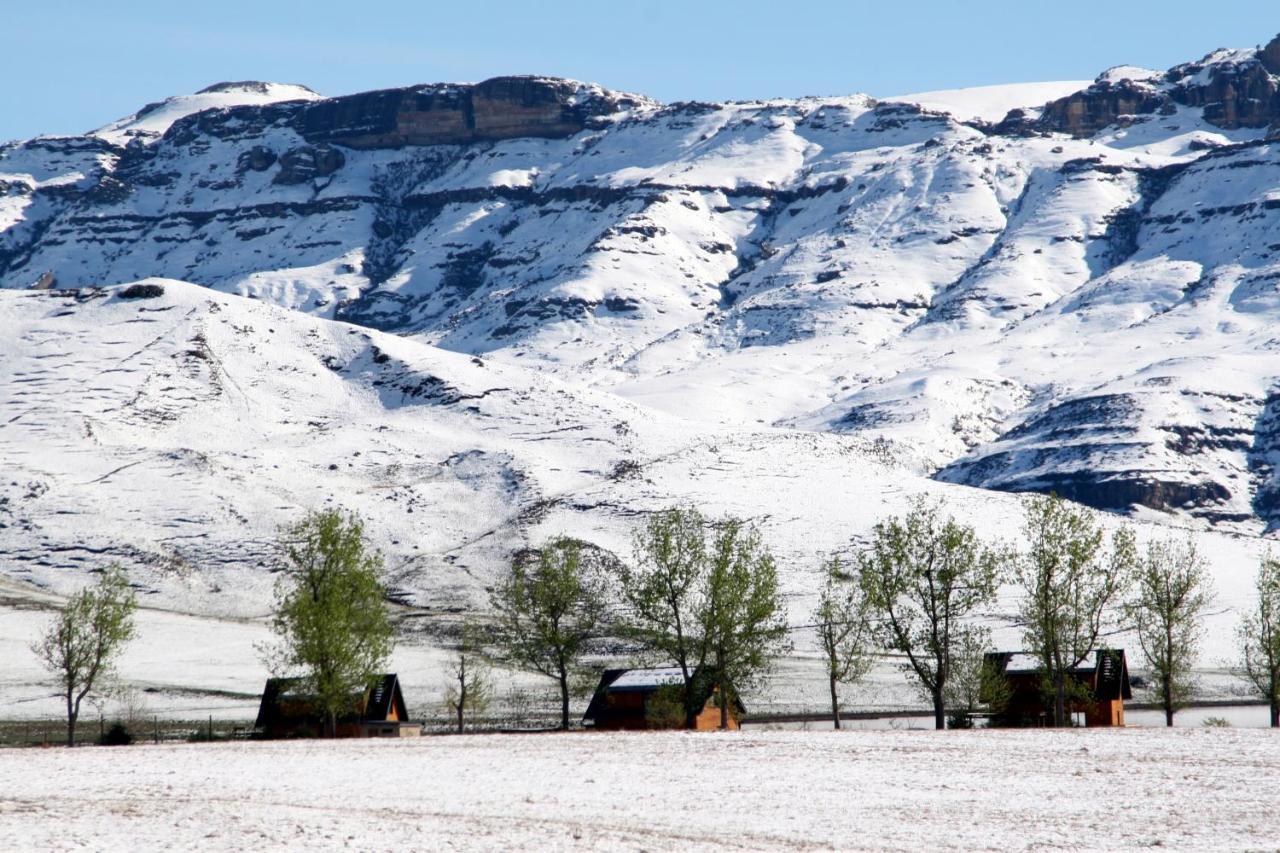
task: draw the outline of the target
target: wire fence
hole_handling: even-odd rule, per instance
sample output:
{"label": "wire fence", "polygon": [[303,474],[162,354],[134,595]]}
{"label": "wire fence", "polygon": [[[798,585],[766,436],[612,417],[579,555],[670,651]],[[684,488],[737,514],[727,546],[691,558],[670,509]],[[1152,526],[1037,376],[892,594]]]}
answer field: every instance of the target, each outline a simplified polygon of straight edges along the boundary
{"label": "wire fence", "polygon": [[[143,743],[227,741],[251,737],[253,720],[222,720],[211,717],[192,720],[165,719],[155,716],[130,720],[113,719],[108,717],[81,717],[76,724],[75,739],[76,745],[122,745]],[[0,747],[64,746],[68,740],[67,720],[63,717],[0,721]]]}
{"label": "wire fence", "polygon": [[[131,720],[113,719],[108,717],[81,718],[76,725],[75,740],[77,746],[220,742],[254,739],[255,735],[253,719],[172,719],[153,716]],[[560,724],[559,714],[543,708],[503,708],[492,714],[479,715],[465,714],[463,729],[465,733],[531,732],[555,730]],[[64,746],[68,741],[66,718],[47,717],[21,720],[0,720],[0,748]],[[424,719],[415,718],[422,726],[422,735],[458,733],[457,718],[441,714],[434,714]],[[577,728],[579,716],[573,715],[570,722]]]}

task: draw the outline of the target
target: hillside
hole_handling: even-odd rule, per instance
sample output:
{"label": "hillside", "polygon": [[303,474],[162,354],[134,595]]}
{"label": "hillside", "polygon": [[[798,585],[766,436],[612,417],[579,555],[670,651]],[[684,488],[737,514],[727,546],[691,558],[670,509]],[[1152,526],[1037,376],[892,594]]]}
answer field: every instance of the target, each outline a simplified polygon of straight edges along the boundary
{"label": "hillside", "polygon": [[0,367],[0,574],[19,600],[76,588],[90,566],[122,560],[157,608],[205,619],[253,619],[265,612],[274,533],[305,510],[335,504],[362,512],[388,558],[396,600],[422,608],[421,642],[437,645],[461,612],[484,606],[486,586],[516,550],[566,531],[626,555],[630,531],[646,511],[682,500],[759,520],[781,559],[794,622],[808,612],[819,551],[840,551],[916,493],[942,496],[959,516],[1007,538],[1023,492],[1050,491],[1136,519],[1144,533],[1191,528],[1212,548],[1223,606],[1207,668],[1230,654],[1230,629],[1264,534],[1280,522],[1280,359],[1280,37],[1261,50],[1218,51],[1163,73],[1119,66],[1094,80],[903,95],[667,105],[577,81],[521,76],[325,98],[301,86],[240,81],[169,99],[79,137],[46,137],[0,146],[0,335],[10,343]]}

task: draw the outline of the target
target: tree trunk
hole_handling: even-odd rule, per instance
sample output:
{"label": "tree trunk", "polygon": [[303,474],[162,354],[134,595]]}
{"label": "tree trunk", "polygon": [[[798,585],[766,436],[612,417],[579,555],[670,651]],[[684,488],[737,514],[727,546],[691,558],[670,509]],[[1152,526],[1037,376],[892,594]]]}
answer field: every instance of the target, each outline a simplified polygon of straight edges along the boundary
{"label": "tree trunk", "polygon": [[1056,727],[1064,727],[1066,724],[1066,706],[1065,673],[1059,671],[1055,673],[1054,680],[1055,691],[1053,713],[1053,725]]}
{"label": "tree trunk", "polygon": [[945,730],[945,706],[942,686],[940,684],[933,692],[933,701],[935,724],[935,730]]}
{"label": "tree trunk", "polygon": [[331,740],[336,738],[336,712],[333,711],[329,711],[327,720],[328,736]]}
{"label": "tree trunk", "polygon": [[727,730],[729,726],[728,723],[729,699],[723,684],[719,690],[720,720],[719,728],[722,730]]}
{"label": "tree trunk", "polygon": [[1280,728],[1280,699],[1273,699],[1270,706],[1270,726],[1273,728]]}
{"label": "tree trunk", "polygon": [[465,683],[460,687],[457,705],[457,734],[464,734],[464,710],[466,699]]}
{"label": "tree trunk", "polygon": [[1174,707],[1171,678],[1166,677],[1162,686],[1163,700],[1167,727],[1173,727],[1174,723],[1174,715],[1175,711]]}
{"label": "tree trunk", "polygon": [[69,692],[66,699],[67,711],[67,747],[75,747],[75,731],[78,714],[78,709],[74,706],[71,694]]}
{"label": "tree trunk", "polygon": [[561,697],[561,729],[566,731],[570,729],[569,714],[569,688],[567,672],[562,670],[559,677],[559,682]]}
{"label": "tree trunk", "polygon": [[833,723],[833,728],[838,731],[841,727],[837,690],[837,680],[833,677],[829,676],[829,683]]}

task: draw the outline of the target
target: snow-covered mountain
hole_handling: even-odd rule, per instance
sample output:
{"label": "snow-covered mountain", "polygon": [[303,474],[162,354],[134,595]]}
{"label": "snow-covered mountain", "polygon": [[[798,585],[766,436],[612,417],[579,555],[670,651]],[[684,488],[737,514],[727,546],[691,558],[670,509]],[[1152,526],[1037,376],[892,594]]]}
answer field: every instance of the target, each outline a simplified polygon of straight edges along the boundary
{"label": "snow-covered mountain", "polygon": [[1021,491],[1052,491],[1151,523],[1204,529],[1242,584],[1263,532],[1280,523],[1280,37],[1261,50],[1218,51],[1164,73],[1120,66],[1087,81],[923,93],[880,100],[866,96],[669,105],[575,81],[519,76],[324,98],[301,86],[232,82],[167,100],[81,137],[46,137],[0,146],[0,441],[7,472],[0,485],[0,572],[12,582],[61,591],[80,582],[74,568],[122,558],[163,602],[206,614],[259,614],[271,581],[261,567],[276,528],[305,509],[335,503],[361,510],[388,556],[399,596],[443,614],[483,603],[483,588],[514,551],[551,533],[572,532],[623,552],[638,514],[682,499],[761,520],[788,567],[788,591],[799,608],[812,592],[815,550],[837,550],[915,493],[941,494],[966,518],[1008,536]]}
{"label": "snow-covered mountain", "polygon": [[0,148],[0,281],[10,288],[107,286],[153,275],[180,279],[413,338],[442,348],[535,367],[657,408],[710,423],[767,425],[885,437],[939,478],[1001,490],[1055,490],[1103,508],[1172,510],[1250,530],[1273,522],[1271,326],[1275,317],[1280,239],[1280,44],[1261,50],[1219,51],[1165,73],[1115,67],[1094,81],[927,93],[879,102],[866,96],[672,106],[569,81],[529,77],[418,87],[323,99],[303,87],[236,82],[166,101],[83,137],[37,139]]}

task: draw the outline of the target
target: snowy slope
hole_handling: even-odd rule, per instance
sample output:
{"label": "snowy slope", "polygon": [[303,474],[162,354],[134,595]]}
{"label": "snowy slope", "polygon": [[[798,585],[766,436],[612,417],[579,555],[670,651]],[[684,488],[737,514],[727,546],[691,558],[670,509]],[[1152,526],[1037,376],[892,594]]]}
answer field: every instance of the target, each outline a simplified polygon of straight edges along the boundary
{"label": "snowy slope", "polygon": [[[411,87],[327,99],[296,85],[224,84],[166,101],[83,137],[41,137],[0,149],[0,450],[12,473],[0,482],[0,572],[28,598],[71,591],[104,559],[125,561],[158,609],[201,620],[261,618],[270,589],[269,547],[278,529],[309,509],[337,504],[361,511],[387,557],[398,599],[426,610],[421,649],[434,648],[462,611],[484,607],[487,586],[515,550],[555,533],[582,535],[622,554],[642,513],[681,500],[759,520],[782,558],[794,618],[801,619],[813,594],[818,552],[839,550],[919,493],[943,496],[957,514],[1007,538],[1023,492],[1053,492],[1139,520],[1144,534],[1192,529],[1212,552],[1223,603],[1202,668],[1221,669],[1251,569],[1280,517],[1280,335],[1280,39],[1259,50],[1219,52],[1160,73],[1119,65],[1092,81],[925,93],[882,101],[866,96],[666,105],[589,84],[531,76]],[[126,283],[158,284],[161,296],[125,299]],[[788,677],[803,680],[803,650]]]}
{"label": "snowy slope", "polygon": [[[12,344],[0,368],[0,452],[8,466],[0,491],[0,541],[8,606],[47,606],[49,595],[71,592],[105,561],[125,564],[148,609],[138,649],[122,670],[129,682],[162,690],[157,707],[244,709],[242,699],[192,701],[186,694],[212,689],[250,695],[263,674],[251,644],[264,636],[277,531],[309,510],[333,506],[359,511],[386,560],[395,600],[415,607],[400,665],[419,702],[439,693],[439,649],[463,613],[485,610],[488,589],[515,551],[561,533],[581,536],[626,557],[631,534],[646,512],[679,502],[756,520],[778,557],[792,624],[805,625],[818,586],[820,555],[849,550],[884,514],[904,512],[913,495],[933,495],[988,536],[1010,538],[1021,498],[943,483],[914,474],[889,448],[860,436],[780,429],[720,427],[667,415],[538,373],[179,282],[150,279],[159,295],[128,299],[128,289],[0,292],[0,335]],[[1231,630],[1264,541],[1207,531],[1198,535],[1213,560],[1220,600],[1202,658],[1206,695],[1230,696],[1235,688],[1214,674],[1232,654]],[[755,697],[757,708],[821,703],[810,635],[797,632],[795,657],[782,667],[775,698]],[[26,667],[0,672],[0,692],[22,716],[54,712]],[[911,705],[912,695],[887,665],[857,704],[875,707]],[[20,652],[43,616],[0,619],[0,647]],[[1011,589],[990,617],[1002,644],[1018,643]],[[1164,520],[1139,526],[1142,536],[1183,534]]]}
{"label": "snowy slope", "polygon": [[[1013,109],[1033,107],[1074,93],[1088,87],[1092,81],[1057,81],[1051,82],[986,86],[924,92],[890,97],[884,101],[914,104],[927,110],[947,113],[962,121],[974,120],[994,123],[1002,120]],[[1107,75],[1117,70],[1111,69]]]}
{"label": "snowy slope", "polygon": [[[1280,174],[1266,122],[1280,118],[1276,50],[1219,52],[1161,74],[1119,65],[1089,84],[1053,83],[928,93],[881,102],[863,96],[667,106],[575,82],[526,77],[395,90],[330,100],[275,84],[235,84],[170,102],[94,137],[35,140],[0,150],[0,284],[102,285],[156,276],[175,278],[549,372],[709,424],[770,425],[861,434],[897,442],[922,472],[987,488],[1056,490],[1112,511],[1144,506],[1255,532],[1273,524],[1271,322],[1274,313]],[[1232,399],[1217,407],[1217,377],[1230,372]],[[168,130],[120,149],[121,132]],[[1172,378],[1165,353],[1176,342],[1182,366]],[[1105,371],[1080,352],[1107,351]],[[1077,423],[1086,410],[1105,422]]]}
{"label": "snowy slope", "polygon": [[305,86],[253,81],[217,83],[191,95],[176,96],[148,105],[134,114],[108,124],[90,133],[117,145],[124,145],[137,138],[143,141],[163,135],[174,122],[201,111],[247,105],[261,105],[294,100],[316,100],[322,97]]}

